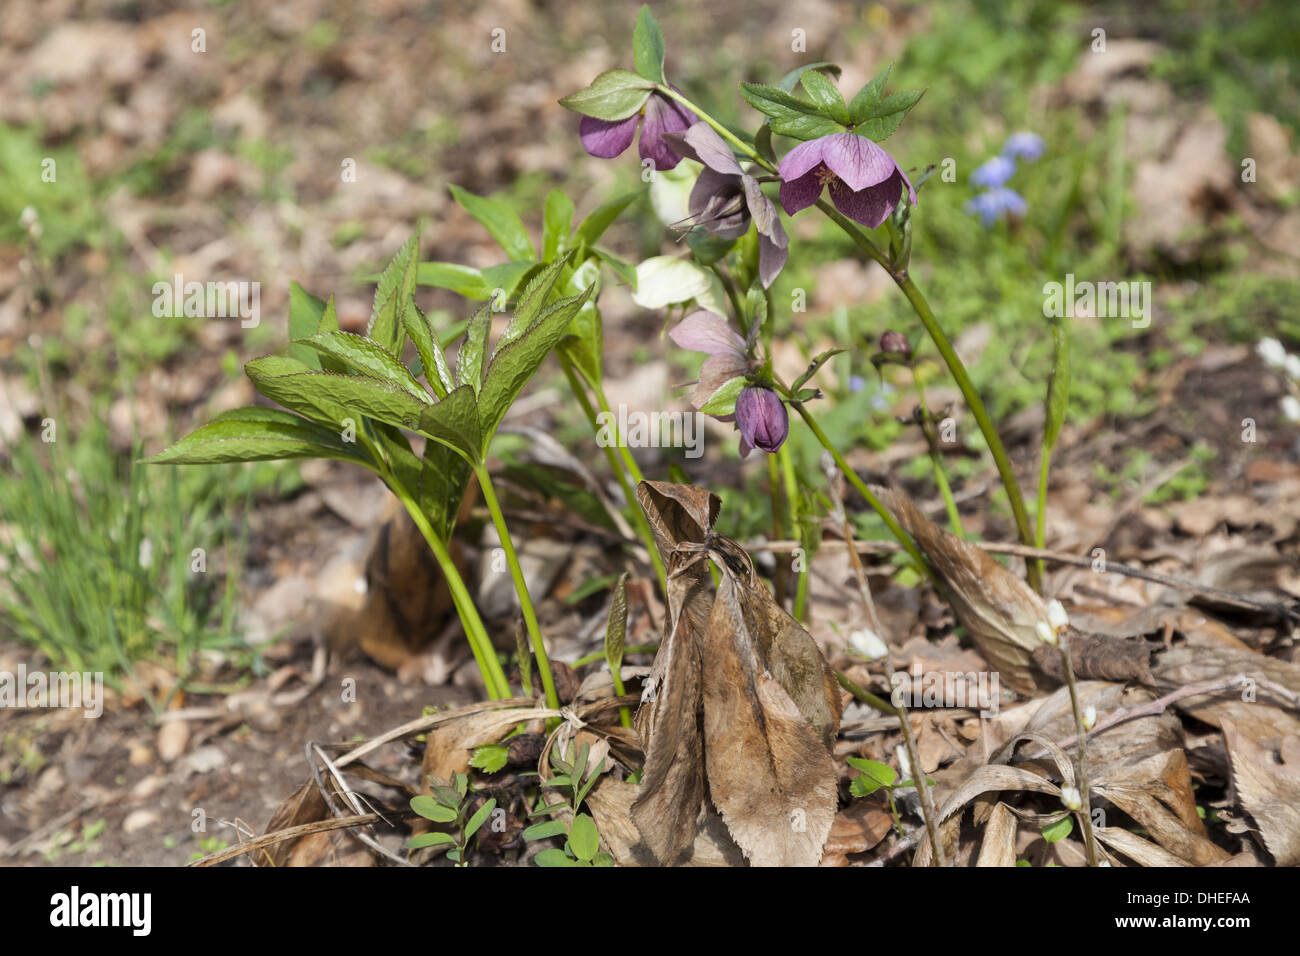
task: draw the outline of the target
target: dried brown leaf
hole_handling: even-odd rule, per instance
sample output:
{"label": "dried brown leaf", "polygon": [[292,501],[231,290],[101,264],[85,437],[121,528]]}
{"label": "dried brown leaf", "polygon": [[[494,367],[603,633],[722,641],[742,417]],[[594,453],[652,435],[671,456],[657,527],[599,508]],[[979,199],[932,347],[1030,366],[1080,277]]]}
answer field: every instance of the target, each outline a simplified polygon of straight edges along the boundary
{"label": "dried brown leaf", "polygon": [[1233,771],[1234,784],[1241,804],[1257,824],[1265,845],[1279,867],[1300,865],[1300,737],[1290,736],[1281,739],[1276,747],[1251,739],[1229,719],[1223,719],[1222,728]]}

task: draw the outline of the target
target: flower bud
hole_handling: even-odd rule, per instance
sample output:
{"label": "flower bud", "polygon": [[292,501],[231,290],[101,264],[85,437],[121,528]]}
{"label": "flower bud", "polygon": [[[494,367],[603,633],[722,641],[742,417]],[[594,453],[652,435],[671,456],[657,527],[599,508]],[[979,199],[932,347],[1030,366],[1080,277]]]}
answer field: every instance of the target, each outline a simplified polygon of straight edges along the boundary
{"label": "flower bud", "polygon": [[1081,796],[1079,791],[1076,787],[1070,786],[1061,787],[1061,799],[1063,804],[1070,810],[1078,810],[1081,806]]}
{"label": "flower bud", "polygon": [[1090,730],[1096,725],[1097,717],[1096,708],[1092,705],[1088,705],[1084,710],[1082,717],[1082,722],[1085,730]]}
{"label": "flower bud", "polygon": [[1063,606],[1058,600],[1053,599],[1048,602],[1047,608],[1048,610],[1048,622],[1057,633],[1059,634],[1065,631],[1069,625],[1068,615]]}
{"label": "flower bud", "polygon": [[909,359],[913,353],[906,337],[900,332],[893,330],[888,330],[881,335],[879,343],[879,350],[884,353],[896,354],[905,359]]}
{"label": "flower bud", "polygon": [[1036,632],[1038,637],[1045,643],[1049,645],[1056,645],[1058,641],[1058,636],[1056,632],[1047,622],[1041,621],[1036,623]]}
{"label": "flower bud", "polygon": [[780,397],[771,389],[751,386],[746,388],[740,393],[735,406],[735,417],[743,443],[770,453],[778,451],[787,437],[789,428],[788,414]]}

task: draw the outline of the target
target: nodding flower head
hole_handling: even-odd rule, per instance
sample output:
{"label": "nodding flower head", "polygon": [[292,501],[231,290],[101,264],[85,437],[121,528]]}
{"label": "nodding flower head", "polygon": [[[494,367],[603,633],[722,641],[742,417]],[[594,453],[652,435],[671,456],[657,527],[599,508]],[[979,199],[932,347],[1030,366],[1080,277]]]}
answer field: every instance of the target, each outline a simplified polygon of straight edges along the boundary
{"label": "nodding flower head", "polygon": [[601,158],[613,158],[624,152],[631,144],[636,135],[637,127],[641,125],[639,152],[643,160],[652,160],[655,170],[664,171],[675,168],[683,157],[665,141],[664,134],[684,130],[697,120],[696,114],[656,91],[649,96],[641,110],[622,120],[608,121],[588,116],[582,116],[579,129],[582,144],[589,154]]}
{"label": "nodding flower head", "polygon": [[912,203],[916,205],[916,193],[909,180],[892,156],[873,141],[854,133],[833,133],[795,146],[782,160],[779,169],[782,180],[780,201],[787,214],[791,215],[815,203],[828,186],[833,204],[844,215],[873,229],[881,225],[897,206],[905,185]]}
{"label": "nodding flower head", "polygon": [[788,414],[779,395],[770,388],[751,386],[742,390],[736,401],[735,414],[736,423],[741,434],[740,454],[745,457],[753,447],[769,453],[776,453],[785,441],[789,430]]}
{"label": "nodding flower head", "polygon": [[1004,186],[1016,170],[1016,164],[1013,157],[1006,155],[997,155],[985,161],[971,174],[970,183],[983,188],[996,188]]}
{"label": "nodding flower head", "polygon": [[684,133],[664,133],[663,138],[677,153],[701,163],[705,167],[698,177],[688,202],[692,221],[708,232],[725,239],[734,239],[745,235],[752,220],[757,229],[759,248],[759,273],[764,288],[770,287],[786,261],[788,241],[775,205],[762,191],[757,179],[744,171],[723,139],[706,122],[697,122]]}
{"label": "nodding flower head", "polygon": [[888,330],[881,335],[879,342],[879,351],[900,356],[904,359],[910,359],[912,352],[910,345],[906,337],[900,332],[893,330]]}

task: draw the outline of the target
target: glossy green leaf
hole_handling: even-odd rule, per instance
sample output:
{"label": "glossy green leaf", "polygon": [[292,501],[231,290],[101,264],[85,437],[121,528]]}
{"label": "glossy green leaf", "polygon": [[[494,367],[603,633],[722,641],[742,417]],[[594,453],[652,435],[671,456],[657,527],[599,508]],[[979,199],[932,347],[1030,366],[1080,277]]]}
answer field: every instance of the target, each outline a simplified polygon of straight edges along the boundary
{"label": "glossy green leaf", "polygon": [[777,88],[758,84],[741,83],[742,96],[756,109],[770,117],[769,123],[773,132],[802,140],[808,140],[843,131],[845,127],[822,114],[816,105],[802,100]]}
{"label": "glossy green leaf", "polygon": [[537,259],[535,249],[517,212],[505,202],[475,195],[456,185],[449,185],[450,189],[457,202],[486,228],[488,232],[513,261],[528,261]]}
{"label": "glossy green leaf", "polygon": [[867,119],[855,128],[856,133],[877,142],[885,139],[899,127],[909,111],[914,107],[924,94],[923,90],[893,92],[869,110]]}
{"label": "glossy green leaf", "polygon": [[423,817],[437,823],[450,823],[456,819],[456,811],[435,800],[432,796],[418,795],[410,799],[410,805],[412,810]]}
{"label": "glossy green leaf", "polygon": [[440,399],[445,398],[450,390],[449,378],[444,380],[443,374],[446,370],[446,361],[428,323],[427,318],[413,300],[403,315],[403,321],[407,335],[414,345],[420,358],[425,377],[436,396]]}
{"label": "glossy green leaf", "polygon": [[[353,370],[397,386],[419,401],[432,405],[431,397],[418,383],[404,364],[385,348],[374,341],[355,334],[343,331],[334,331],[315,335],[298,341],[324,355],[329,355]],[[408,303],[408,308],[403,310],[403,325],[407,324],[405,314],[412,303]]]}
{"label": "glossy green leaf", "polygon": [[563,98],[559,101],[562,106],[581,114],[608,121],[622,120],[638,112],[651,94],[654,83],[631,71],[616,69],[598,75],[590,86]]}
{"label": "glossy green leaf", "polygon": [[565,254],[560,259],[547,265],[536,273],[520,295],[514,312],[496,347],[496,353],[505,345],[517,338],[533,324],[547,303],[559,276],[570,260],[570,254]]}
{"label": "glossy green leaf", "polygon": [[855,124],[864,122],[871,115],[871,111],[882,98],[885,85],[892,70],[892,63],[881,71],[855,95],[849,106],[850,121]]}
{"label": "glossy green leaf", "polygon": [[842,124],[847,124],[849,120],[849,112],[842,96],[833,82],[823,74],[815,70],[809,70],[801,74],[801,85],[823,114]]}

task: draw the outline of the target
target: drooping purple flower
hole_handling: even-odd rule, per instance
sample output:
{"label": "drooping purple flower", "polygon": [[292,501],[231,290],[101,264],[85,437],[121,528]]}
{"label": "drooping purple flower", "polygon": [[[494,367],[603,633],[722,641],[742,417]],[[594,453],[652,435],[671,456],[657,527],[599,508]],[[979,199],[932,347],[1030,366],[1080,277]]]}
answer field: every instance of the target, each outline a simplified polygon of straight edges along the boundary
{"label": "drooping purple flower", "polygon": [[895,330],[887,330],[880,336],[878,348],[881,352],[899,355],[904,359],[909,359],[913,353],[906,337],[901,333]]}
{"label": "drooping purple flower", "polygon": [[1015,191],[1007,186],[982,192],[966,203],[965,210],[979,216],[983,225],[988,228],[1004,213],[1022,217],[1027,210],[1027,202]]}
{"label": "drooping purple flower", "polygon": [[1037,159],[1043,154],[1045,147],[1044,140],[1037,133],[1025,131],[1012,134],[1005,143],[1002,152],[1003,157],[1016,158],[1022,158],[1031,162]]}
{"label": "drooping purple flower", "polygon": [[657,171],[672,170],[683,158],[665,142],[663,133],[685,131],[697,118],[694,113],[657,92],[649,96],[641,110],[622,120],[608,121],[586,116],[581,117],[579,130],[582,143],[588,154],[601,158],[613,158],[624,152],[631,144],[636,135],[637,125],[642,125],[638,148],[642,160],[650,159]]}
{"label": "drooping purple flower", "polygon": [[970,178],[971,183],[982,188],[997,188],[1003,186],[1015,172],[1016,164],[1013,156],[1003,154],[991,158],[975,169]]}
{"label": "drooping purple flower", "polygon": [[780,397],[772,389],[752,386],[742,390],[736,401],[735,414],[736,423],[741,435],[740,454],[744,458],[754,447],[769,453],[776,453],[785,441],[789,428],[788,414]]}
{"label": "drooping purple flower", "polygon": [[879,226],[892,212],[898,204],[902,187],[906,186],[912,203],[916,205],[916,193],[905,173],[884,149],[869,139],[849,132],[831,134],[802,143],[785,155],[780,164],[781,185],[780,200],[786,213],[791,215],[815,203],[828,185],[832,201],[842,214],[873,229]]}
{"label": "drooping purple flower", "polygon": [[763,192],[756,178],[743,170],[723,139],[706,122],[697,122],[684,133],[664,133],[663,137],[677,153],[699,162],[705,167],[697,179],[689,200],[691,220],[712,234],[728,240],[738,238],[748,230],[751,220],[756,224],[759,246],[759,273],[764,288],[769,288],[786,262],[788,241],[775,205]]}
{"label": "drooping purple flower", "polygon": [[708,310],[699,310],[687,316],[669,332],[670,338],[680,347],[706,353],[709,357],[702,366],[698,384],[690,399],[695,408],[702,408],[720,387],[729,380],[749,374],[748,346],[745,340],[729,326],[724,317]]}

